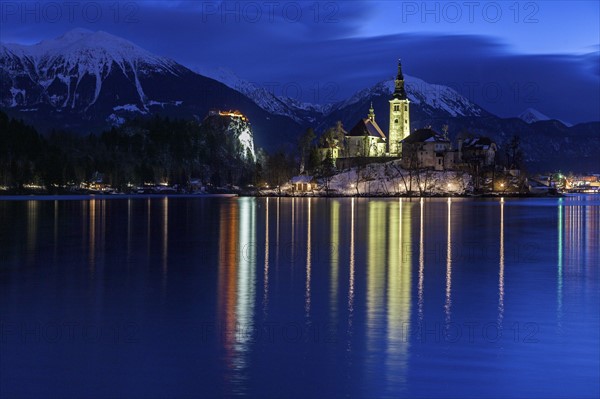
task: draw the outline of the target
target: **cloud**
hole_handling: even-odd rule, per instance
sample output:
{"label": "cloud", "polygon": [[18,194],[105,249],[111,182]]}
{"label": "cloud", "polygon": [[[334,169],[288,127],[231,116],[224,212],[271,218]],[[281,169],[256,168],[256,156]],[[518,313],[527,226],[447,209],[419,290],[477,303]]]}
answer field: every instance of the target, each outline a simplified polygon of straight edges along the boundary
{"label": "cloud", "polygon": [[500,39],[489,36],[410,33],[365,37],[360,36],[361,27],[377,24],[369,2],[352,2],[352,8],[337,2],[304,3],[296,2],[229,2],[182,1],[178,2],[154,2],[120,3],[119,13],[102,2],[101,18],[92,22],[79,11],[72,20],[64,18],[54,23],[30,23],[17,15],[4,15],[0,32],[2,41],[34,42],[59,35],[77,26],[93,30],[103,30],[130,40],[152,52],[169,57],[193,69],[228,68],[244,79],[272,87],[276,94],[288,94],[302,100],[321,103],[345,99],[356,91],[394,76],[397,58],[402,58],[406,73],[433,83],[449,85],[490,111],[501,116],[517,115],[526,108],[533,107],[550,116],[573,122],[600,120],[600,67],[598,47],[593,47],[585,55],[531,55],[515,54]]}

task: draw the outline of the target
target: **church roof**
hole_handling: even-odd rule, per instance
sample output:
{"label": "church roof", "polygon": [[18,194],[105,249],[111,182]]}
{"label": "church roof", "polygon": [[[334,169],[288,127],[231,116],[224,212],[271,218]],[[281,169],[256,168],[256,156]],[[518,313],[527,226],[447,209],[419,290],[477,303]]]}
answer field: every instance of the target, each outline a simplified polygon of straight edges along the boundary
{"label": "church roof", "polygon": [[372,121],[368,118],[364,118],[359,121],[347,134],[347,136],[364,136],[365,134],[369,136],[378,137],[383,139],[387,138],[383,132],[376,122]]}
{"label": "church roof", "polygon": [[427,128],[422,128],[424,129],[419,129],[413,132],[401,142],[403,143],[410,143],[431,142],[448,143],[449,141],[440,134],[431,129]]}

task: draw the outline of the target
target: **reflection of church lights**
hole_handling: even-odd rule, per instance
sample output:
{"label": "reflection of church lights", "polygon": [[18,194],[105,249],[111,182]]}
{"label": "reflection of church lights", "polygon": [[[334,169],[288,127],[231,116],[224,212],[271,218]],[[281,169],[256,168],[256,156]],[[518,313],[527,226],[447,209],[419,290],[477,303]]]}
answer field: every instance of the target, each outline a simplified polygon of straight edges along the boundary
{"label": "reflection of church lights", "polygon": [[[408,352],[408,332],[410,324],[411,286],[411,264],[403,258],[403,248],[406,243],[402,241],[409,237],[410,223],[404,223],[403,220],[410,220],[410,218],[405,218],[403,214],[409,211],[409,207],[403,208],[403,200],[399,199],[398,204],[390,203],[388,222],[388,261],[387,292],[387,328],[386,371],[387,392],[396,392],[399,385],[404,385],[406,381],[406,370],[408,362],[407,356]],[[405,235],[403,229],[408,229]]]}
{"label": "reflection of church lights", "polygon": [[446,274],[446,294],[445,307],[446,324],[450,324],[451,310],[451,295],[452,273],[452,250],[451,243],[452,245],[451,236],[451,200],[452,199],[448,198],[447,203],[447,251]]}
{"label": "reflection of church lights", "polygon": [[499,266],[499,271],[498,294],[499,298],[498,309],[498,325],[499,329],[502,326],[504,310],[504,275],[505,259],[504,236],[504,198],[502,197],[500,201],[500,243]]}
{"label": "reflection of church lights", "polygon": [[387,207],[387,202],[377,200],[368,202],[368,226],[367,235],[368,235],[367,262],[367,347],[369,351],[376,351],[381,350],[380,345],[382,344],[381,335],[385,333],[384,327],[385,317],[385,306],[386,284],[386,252],[388,216],[386,213]]}
{"label": "reflection of church lights", "polygon": [[269,258],[270,254],[269,245],[269,197],[267,197],[265,203],[265,236],[264,269],[264,280],[263,303],[263,313],[266,317],[268,305],[269,277]]}
{"label": "reflection of church lights", "polygon": [[310,317],[311,299],[311,240],[311,198],[308,198],[307,201],[308,216],[307,217],[307,229],[306,260],[306,282],[305,303],[305,307],[306,317]]}
{"label": "reflection of church lights", "polygon": [[355,235],[354,226],[355,220],[354,213],[355,199],[351,198],[351,216],[350,214],[351,221],[350,229],[349,268],[349,274],[348,307],[348,315],[347,338],[347,348],[348,352],[351,352],[352,346],[353,322],[354,304],[354,284],[355,262]]}
{"label": "reflection of church lights", "polygon": [[331,219],[330,226],[331,224],[330,257],[330,308],[332,315],[332,323],[337,323],[336,315],[337,310],[339,267],[339,223],[340,203],[335,200],[331,202]]}
{"label": "reflection of church lights", "polygon": [[419,248],[419,262],[418,285],[418,318],[421,323],[423,319],[424,293],[424,236],[423,223],[424,201],[421,197],[420,204],[420,225]]}

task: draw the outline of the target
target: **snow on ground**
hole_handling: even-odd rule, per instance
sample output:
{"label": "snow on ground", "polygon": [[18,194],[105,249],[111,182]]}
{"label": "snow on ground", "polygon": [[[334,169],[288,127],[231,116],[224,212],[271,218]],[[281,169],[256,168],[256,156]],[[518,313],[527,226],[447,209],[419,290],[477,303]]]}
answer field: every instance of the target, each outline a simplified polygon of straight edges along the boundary
{"label": "snow on ground", "polygon": [[410,172],[400,167],[400,161],[393,161],[388,163],[367,165],[363,168],[353,168],[334,175],[328,183],[326,179],[322,179],[321,185],[324,189],[328,186],[332,190],[344,195],[395,195],[399,194],[406,195],[408,190],[417,193],[422,193],[426,195],[464,195],[472,188],[470,176],[466,173],[454,171],[432,171]]}
{"label": "snow on ground", "polygon": [[[347,196],[382,196],[407,195],[408,191],[412,191],[414,195],[464,195],[473,191],[471,176],[467,173],[459,171],[408,171],[401,168],[400,160],[377,164],[370,164],[360,168],[355,167],[338,173],[330,178],[322,178],[318,180],[319,189],[302,195],[325,195],[329,189],[329,194]],[[282,191],[291,193],[291,185],[286,184],[281,187]],[[272,194],[277,194],[275,189]]]}

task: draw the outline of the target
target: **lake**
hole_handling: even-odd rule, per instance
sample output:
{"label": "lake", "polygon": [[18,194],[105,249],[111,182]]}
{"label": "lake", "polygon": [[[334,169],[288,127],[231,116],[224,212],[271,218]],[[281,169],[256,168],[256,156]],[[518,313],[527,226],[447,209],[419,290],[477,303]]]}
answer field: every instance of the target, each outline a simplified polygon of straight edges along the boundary
{"label": "lake", "polygon": [[0,201],[0,397],[195,397],[210,396],[291,397],[598,397],[600,393],[600,196],[576,196],[550,199],[193,198],[151,198]]}

